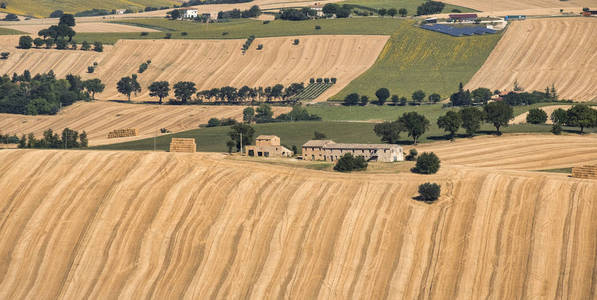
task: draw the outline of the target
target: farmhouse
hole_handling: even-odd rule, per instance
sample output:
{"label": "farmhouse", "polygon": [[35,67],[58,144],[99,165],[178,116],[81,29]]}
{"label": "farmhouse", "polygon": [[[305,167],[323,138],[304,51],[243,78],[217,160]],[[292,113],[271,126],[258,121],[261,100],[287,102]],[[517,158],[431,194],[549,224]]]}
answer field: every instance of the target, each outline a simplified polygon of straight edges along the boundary
{"label": "farmhouse", "polygon": [[114,11],[116,13],[114,14],[120,15],[125,14],[126,10],[127,9],[118,9]]}
{"label": "farmhouse", "polygon": [[363,156],[368,161],[393,162],[404,160],[403,148],[397,145],[385,144],[350,144],[336,143],[331,140],[310,140],[302,146],[302,155],[304,160],[310,160],[308,161],[319,160],[330,161],[332,162],[337,160],[347,153],[350,153],[354,156]]}
{"label": "farmhouse", "polygon": [[259,135],[256,140],[256,145],[246,146],[245,154],[249,156],[268,157],[291,157],[293,154],[293,152],[285,147],[280,145],[280,139],[278,136],[270,135]]}
{"label": "farmhouse", "polygon": [[194,9],[188,9],[184,11],[183,18],[188,19],[193,19],[197,17],[198,15],[198,10]]}
{"label": "farmhouse", "polygon": [[455,22],[459,22],[474,21],[478,18],[478,15],[476,14],[450,14],[449,17],[450,20]]}
{"label": "farmhouse", "polygon": [[324,15],[323,10],[323,6],[319,3],[315,3],[315,4],[310,7],[310,8],[316,12],[316,16],[321,17],[325,16]]}

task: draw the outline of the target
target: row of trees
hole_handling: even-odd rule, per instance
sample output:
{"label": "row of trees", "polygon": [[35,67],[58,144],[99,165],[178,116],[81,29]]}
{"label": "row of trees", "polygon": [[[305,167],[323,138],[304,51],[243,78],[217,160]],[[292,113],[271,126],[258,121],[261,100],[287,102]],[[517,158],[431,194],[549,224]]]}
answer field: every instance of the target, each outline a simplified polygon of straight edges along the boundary
{"label": "row of trees", "polygon": [[[547,87],[544,92],[538,91],[534,91],[530,93],[526,92],[522,92],[518,84],[515,84],[515,91],[509,93],[500,98],[511,106],[529,105],[541,102],[549,102],[558,101],[558,95],[555,86]],[[472,91],[464,90],[462,82],[461,84],[460,82],[458,91],[450,96],[450,102],[452,106],[466,106],[487,104],[489,100],[491,100],[492,96],[500,94],[499,90],[492,91],[486,88],[478,88]]]}
{"label": "row of trees", "polygon": [[[47,49],[52,49],[55,45],[55,49],[60,50],[77,50],[78,44],[74,41],[68,41],[62,38],[57,39],[51,38],[44,38],[46,39],[38,38],[33,39],[31,36],[20,36],[18,48],[23,49],[30,49],[35,46],[38,49],[44,47]],[[84,40],[81,45],[80,49],[84,51],[92,50],[98,52],[103,52],[103,44],[100,42],[94,42],[93,49],[91,44]]]}
{"label": "row of trees", "polygon": [[262,12],[259,6],[255,5],[250,8],[251,9],[241,11],[240,9],[234,9],[230,11],[222,11],[218,12],[217,17],[217,19],[229,19],[248,18],[252,18],[260,16]]}
{"label": "row of trees", "polygon": [[[370,102],[369,97],[364,95],[360,96],[356,93],[351,93],[345,97],[344,101],[344,105],[351,106],[356,105],[360,105],[362,106],[366,105]],[[390,91],[386,88],[379,88],[375,93],[377,100],[374,104],[380,105],[384,105],[390,97]],[[421,90],[417,90],[411,95],[412,104],[417,105],[422,104],[426,97],[425,92]],[[391,102],[395,105],[399,105],[403,106],[407,104],[408,101],[406,97],[399,97],[396,95],[391,95]],[[430,95],[429,94],[428,99],[430,103],[438,103],[441,99],[441,95],[434,93]]]}
{"label": "row of trees", "polygon": [[26,69],[22,75],[14,74],[12,78],[7,75],[0,77],[0,112],[7,113],[35,115],[42,114],[56,114],[61,107],[68,106],[79,100],[87,100],[94,97],[95,93],[102,92],[105,87],[99,79],[92,79],[83,81],[80,76],[72,75],[67,75],[65,79],[57,79],[52,70],[46,74],[38,74],[32,77],[29,71]]}
{"label": "row of trees", "polygon": [[[597,111],[589,106],[584,104],[577,104],[566,110],[561,108],[554,110],[550,116],[550,118],[553,123],[552,132],[558,134],[562,131],[562,126],[579,127],[580,129],[580,133],[584,133],[585,128],[597,128]],[[546,113],[542,110],[540,111],[530,111],[527,120],[531,119],[531,122],[539,121],[546,119]]]}
{"label": "row of trees", "polygon": [[51,128],[45,131],[41,139],[37,139],[33,133],[27,135],[23,135],[21,139],[18,142],[20,148],[41,148],[60,149],[83,148],[88,148],[88,139],[87,134],[84,130],[80,135],[79,132],[65,127],[60,135],[58,133],[54,133]]}
{"label": "row of trees", "polygon": [[[255,123],[287,122],[294,121],[320,121],[322,118],[314,114],[310,114],[307,110],[300,105],[295,105],[289,113],[281,114],[274,118],[272,108],[269,104],[263,103],[256,108],[248,107],[243,110],[243,122],[248,124]],[[206,125],[207,127],[228,126],[236,124],[236,120],[229,118],[218,119],[216,118],[211,118]]]}

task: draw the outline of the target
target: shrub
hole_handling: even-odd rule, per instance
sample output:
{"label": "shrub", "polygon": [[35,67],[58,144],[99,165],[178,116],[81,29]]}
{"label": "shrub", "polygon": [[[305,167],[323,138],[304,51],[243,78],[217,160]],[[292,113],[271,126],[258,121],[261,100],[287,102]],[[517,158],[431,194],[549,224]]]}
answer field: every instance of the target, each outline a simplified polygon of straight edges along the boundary
{"label": "shrub", "polygon": [[189,34],[186,32],[182,32],[181,34],[182,36],[186,36]]}
{"label": "shrub", "polygon": [[143,63],[139,66],[138,73],[142,73],[147,70],[147,69],[149,65],[148,63]]}
{"label": "shrub", "polygon": [[440,159],[432,152],[428,153],[426,152],[422,154],[417,158],[415,169],[414,167],[413,172],[423,174],[435,174],[440,168]]}
{"label": "shrub", "polygon": [[27,36],[21,36],[19,39],[19,48],[22,49],[29,49],[31,48],[33,44],[33,40],[30,36],[26,35]]}
{"label": "shrub", "polygon": [[7,60],[10,54],[9,52],[3,52],[1,53],[0,54],[0,59],[6,60],[6,58]]}
{"label": "shrub", "polygon": [[360,98],[358,94],[356,93],[352,93],[348,95],[347,95],[344,101],[344,104],[348,106],[357,105],[359,102]]}
{"label": "shrub", "polygon": [[334,171],[345,172],[358,171],[362,171],[367,169],[368,164],[362,156],[354,157],[351,153],[347,153],[339,159],[334,167]]}
{"label": "shrub", "polygon": [[541,109],[537,108],[530,110],[526,118],[527,123],[534,124],[544,124],[547,120],[547,116],[546,112]]}
{"label": "shrub", "polygon": [[414,161],[416,160],[418,155],[418,151],[417,150],[413,148],[414,149],[410,149],[409,154],[404,158],[408,161]]}
{"label": "shrub", "polygon": [[321,78],[317,78],[316,82],[318,83],[322,83],[323,79]]}
{"label": "shrub", "polygon": [[553,124],[551,131],[552,133],[556,135],[560,135],[562,131],[562,126],[559,124]]}
{"label": "shrub", "polygon": [[83,41],[81,46],[81,50],[85,51],[89,50],[91,46],[90,45],[87,41]]}
{"label": "shrub", "polygon": [[300,39],[294,39],[293,44],[294,45],[298,45],[300,41],[298,40]]}
{"label": "shrub", "polygon": [[310,85],[311,84],[315,83],[315,79],[314,78],[310,78],[309,83],[310,81]]}
{"label": "shrub", "polygon": [[321,30],[322,27],[320,25],[316,25],[315,28],[315,30]]}
{"label": "shrub", "polygon": [[330,82],[329,78],[324,78],[324,83],[328,84]]}
{"label": "shrub", "polygon": [[87,71],[89,73],[94,73],[95,67],[93,66],[88,66]]}
{"label": "shrub", "polygon": [[258,44],[257,49],[258,50],[262,50],[263,48],[263,44]]}
{"label": "shrub", "polygon": [[171,39],[172,35],[171,33],[166,33],[166,36],[165,34],[164,39]]}
{"label": "shrub", "polygon": [[171,132],[166,128],[161,128],[160,131],[162,134],[169,133]]}
{"label": "shrub", "polygon": [[103,44],[100,42],[95,42],[94,44],[94,48],[93,50],[97,52],[103,52]]}
{"label": "shrub", "polygon": [[265,24],[269,24],[271,22],[268,20],[264,20],[266,21],[263,21],[264,26]]}
{"label": "shrub", "polygon": [[146,36],[150,33],[146,32],[141,32],[140,35],[142,36]]}
{"label": "shrub", "polygon": [[419,186],[418,190],[419,194],[420,194],[419,199],[425,201],[434,201],[438,199],[441,193],[441,186],[435,183],[424,183]]}
{"label": "shrub", "polygon": [[229,32],[223,32],[222,35],[225,36],[229,34]]}
{"label": "shrub", "polygon": [[333,77],[332,76],[331,81],[332,84],[336,84],[337,80],[337,78]]}
{"label": "shrub", "polygon": [[219,119],[215,118],[210,118],[207,124],[207,127],[216,127],[221,125],[221,121]]}

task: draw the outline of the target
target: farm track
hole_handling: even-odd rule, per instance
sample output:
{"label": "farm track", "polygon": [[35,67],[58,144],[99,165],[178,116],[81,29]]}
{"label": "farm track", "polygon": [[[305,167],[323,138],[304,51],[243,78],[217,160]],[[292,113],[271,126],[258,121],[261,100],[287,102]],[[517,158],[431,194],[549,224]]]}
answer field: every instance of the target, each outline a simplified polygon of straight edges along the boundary
{"label": "farm track", "polygon": [[[297,82],[308,82],[309,78],[336,77],[339,81],[319,97],[316,101],[323,101],[340,90],[372,65],[388,40],[388,36],[298,36],[296,37],[258,38],[253,42],[253,46],[243,55],[240,49],[245,40],[121,40],[113,46],[106,46],[105,52],[49,50],[36,49],[24,50],[13,49],[18,42],[18,37],[0,37],[0,50],[7,50],[11,52],[9,59],[0,64],[0,74],[20,73],[27,69],[33,73],[48,72],[51,68],[60,78],[69,73],[78,74],[85,78],[100,78],[106,85],[106,91],[96,96],[100,99],[126,99],[116,91],[116,83],[121,78],[137,72],[140,65],[147,60],[153,61],[147,70],[138,77],[143,90],[134,100],[149,99],[148,85],[155,81],[166,80],[173,84],[178,81],[195,81],[199,90],[232,86],[239,88],[245,85],[256,87],[272,86],[278,83],[286,85]],[[99,63],[95,73],[89,75],[86,69],[95,62]],[[299,45],[292,45],[292,41],[297,38],[301,41]],[[263,50],[255,50],[258,44],[264,44]]]}
{"label": "farm track", "polygon": [[554,84],[561,99],[572,99],[578,101],[588,101],[597,99],[597,71],[594,67],[597,63],[597,30],[597,18],[562,18],[558,19],[537,19],[511,23],[509,28],[480,70],[473,77],[465,86],[470,89],[481,87],[504,90],[512,90],[515,80],[527,91],[537,90],[541,91]]}
{"label": "farm track", "polygon": [[[594,203],[597,182],[544,173],[485,170],[445,166],[435,176],[405,174],[340,174],[224,159],[221,155],[130,152],[1,150],[0,158],[0,255],[0,298],[12,299],[169,298],[285,298],[308,299],[318,298],[477,299],[484,298],[515,299],[554,298],[595,299],[597,248],[597,207]],[[442,184],[444,194],[436,204],[427,204],[414,201],[418,185],[428,180]]]}
{"label": "farm track", "polygon": [[[57,116],[29,116],[10,114],[0,114],[0,126],[2,134],[24,134],[33,133],[39,138],[45,130],[50,129],[60,132],[66,127],[80,131],[85,130],[88,134],[90,145],[99,145],[141,139],[155,136],[162,127],[174,132],[195,129],[201,124],[206,124],[210,118],[233,118],[241,121],[243,106],[202,106],[190,105],[180,106],[166,105],[128,104],[100,101],[94,102],[79,102],[62,110]],[[139,135],[134,137],[107,139],[108,131],[126,128],[135,128],[139,129]],[[274,106],[273,111],[277,114],[289,111],[291,108]]]}
{"label": "farm track", "polygon": [[597,136],[593,134],[582,136],[572,134],[559,136],[548,134],[543,135],[521,134],[509,134],[501,137],[489,136],[476,137],[471,139],[458,139],[454,142],[443,142],[423,144],[416,147],[419,152],[435,152],[444,163],[452,165],[461,165],[469,167],[478,167],[496,169],[529,170],[541,170],[572,167],[587,164],[597,164]]}

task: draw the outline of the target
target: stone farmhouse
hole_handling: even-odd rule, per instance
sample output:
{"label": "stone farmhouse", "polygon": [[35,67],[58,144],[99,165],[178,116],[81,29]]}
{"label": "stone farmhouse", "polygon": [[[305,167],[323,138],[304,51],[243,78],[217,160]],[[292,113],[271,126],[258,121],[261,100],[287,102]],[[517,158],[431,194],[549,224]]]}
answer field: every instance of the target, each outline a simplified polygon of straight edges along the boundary
{"label": "stone farmhouse", "polygon": [[259,135],[256,140],[256,145],[252,145],[246,146],[245,154],[249,156],[266,157],[292,157],[294,153],[290,150],[285,147],[280,145],[280,139],[278,136],[270,135]]}
{"label": "stone farmhouse", "polygon": [[390,162],[403,161],[404,159],[404,154],[401,146],[389,144],[348,144],[336,143],[331,140],[310,140],[302,146],[302,152],[303,160],[320,160],[333,162],[338,160],[347,153],[351,153],[354,156],[363,156],[368,161]]}

